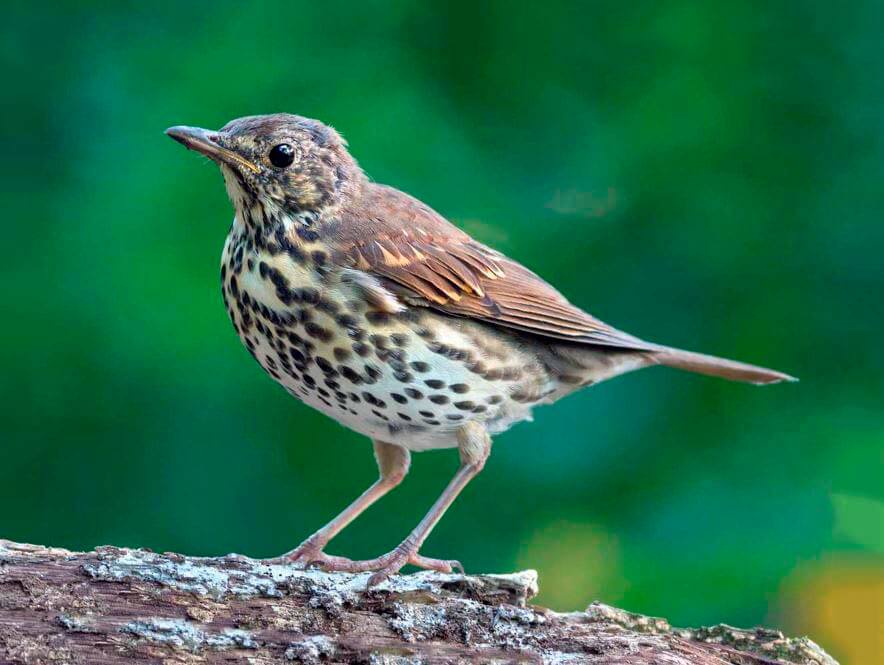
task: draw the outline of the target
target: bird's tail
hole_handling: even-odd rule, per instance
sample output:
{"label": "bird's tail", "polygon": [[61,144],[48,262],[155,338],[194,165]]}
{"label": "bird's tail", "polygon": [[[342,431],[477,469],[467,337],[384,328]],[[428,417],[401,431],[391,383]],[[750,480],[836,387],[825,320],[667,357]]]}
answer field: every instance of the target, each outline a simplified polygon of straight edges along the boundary
{"label": "bird's tail", "polygon": [[729,380],[745,382],[756,384],[771,384],[783,381],[798,381],[794,377],[774,370],[708,355],[666,347],[650,354],[653,361],[658,364],[687,371],[724,378]]}

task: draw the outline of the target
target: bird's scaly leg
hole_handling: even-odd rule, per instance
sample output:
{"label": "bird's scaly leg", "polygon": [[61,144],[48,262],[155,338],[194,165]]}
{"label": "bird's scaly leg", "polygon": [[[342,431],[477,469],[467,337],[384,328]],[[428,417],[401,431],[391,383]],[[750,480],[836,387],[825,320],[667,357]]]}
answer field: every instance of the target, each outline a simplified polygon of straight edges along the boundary
{"label": "bird's scaly leg", "polygon": [[327,543],[371,505],[399,484],[408,472],[410,463],[410,454],[407,449],[380,441],[373,441],[374,451],[379,470],[379,479],[336,517],[304,541],[301,545],[280,557],[281,561],[326,564],[332,565],[345,559],[326,555],[323,550]]}
{"label": "bird's scaly leg", "polygon": [[399,571],[404,565],[409,564],[442,572],[452,572],[454,568],[464,570],[457,560],[443,560],[424,557],[418,553],[421,545],[455,499],[472,478],[481,471],[490,452],[490,438],[484,427],[478,423],[472,422],[465,424],[458,432],[458,437],[461,465],[454,477],[423,519],[401,544],[389,553],[371,560],[355,561],[326,555],[321,566],[326,569],[352,572],[377,571],[368,581],[368,586],[376,585]]}

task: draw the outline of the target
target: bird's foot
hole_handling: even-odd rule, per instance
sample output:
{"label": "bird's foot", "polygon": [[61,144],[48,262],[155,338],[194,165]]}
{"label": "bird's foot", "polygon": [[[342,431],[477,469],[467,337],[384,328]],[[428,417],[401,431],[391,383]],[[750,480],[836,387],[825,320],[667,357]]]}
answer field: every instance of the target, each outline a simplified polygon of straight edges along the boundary
{"label": "bird's foot", "polygon": [[323,550],[323,543],[312,537],[293,550],[279,557],[267,561],[273,563],[291,563],[300,564],[306,567],[317,567],[325,571],[350,572],[358,572],[377,571],[369,578],[368,587],[375,586],[401,570],[405,565],[410,564],[417,567],[443,573],[464,572],[463,567],[459,561],[431,558],[420,555],[416,548],[405,541],[390,552],[372,559],[360,560],[352,560],[344,557],[326,554]]}
{"label": "bird's foot", "polygon": [[464,569],[460,561],[430,558],[420,555],[417,550],[401,545],[391,552],[377,560],[385,559],[382,565],[378,568],[368,568],[377,571],[368,579],[367,588],[379,584],[400,571],[407,563],[423,569],[432,570],[443,573],[453,573],[456,569],[459,573],[464,574]]}
{"label": "bird's foot", "polygon": [[294,549],[280,556],[265,560],[269,563],[292,564],[300,564],[306,567],[317,565],[323,565],[331,560],[336,560],[341,558],[328,555],[322,550],[327,543],[313,535]]}
{"label": "bird's foot", "polygon": [[300,547],[285,556],[286,560],[300,562],[329,571],[350,572],[354,573],[359,572],[376,571],[369,580],[367,586],[374,586],[400,571],[407,563],[421,568],[449,574],[455,570],[464,573],[463,567],[459,561],[429,558],[419,554],[416,549],[403,544],[386,554],[372,559],[362,560],[353,560],[343,557],[326,554],[319,549],[306,548],[302,552]]}

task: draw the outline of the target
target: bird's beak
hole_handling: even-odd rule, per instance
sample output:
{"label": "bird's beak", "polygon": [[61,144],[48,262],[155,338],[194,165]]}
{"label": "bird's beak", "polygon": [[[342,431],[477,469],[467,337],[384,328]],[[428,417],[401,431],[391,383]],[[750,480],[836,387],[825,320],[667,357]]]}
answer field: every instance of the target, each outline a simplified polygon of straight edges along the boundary
{"label": "bird's beak", "polygon": [[174,126],[165,130],[166,134],[189,149],[194,150],[216,161],[223,162],[233,166],[238,166],[256,173],[260,173],[260,168],[252,162],[239,154],[221,145],[222,133],[196,127],[184,126]]}

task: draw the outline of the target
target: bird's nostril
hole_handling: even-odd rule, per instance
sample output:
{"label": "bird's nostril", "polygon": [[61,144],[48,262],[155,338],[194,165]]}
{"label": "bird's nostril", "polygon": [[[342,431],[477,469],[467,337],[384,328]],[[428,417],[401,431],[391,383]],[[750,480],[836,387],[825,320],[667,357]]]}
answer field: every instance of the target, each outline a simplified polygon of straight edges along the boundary
{"label": "bird's nostril", "polygon": [[213,133],[207,135],[207,139],[212,142],[214,143],[218,143],[219,138],[219,134]]}

